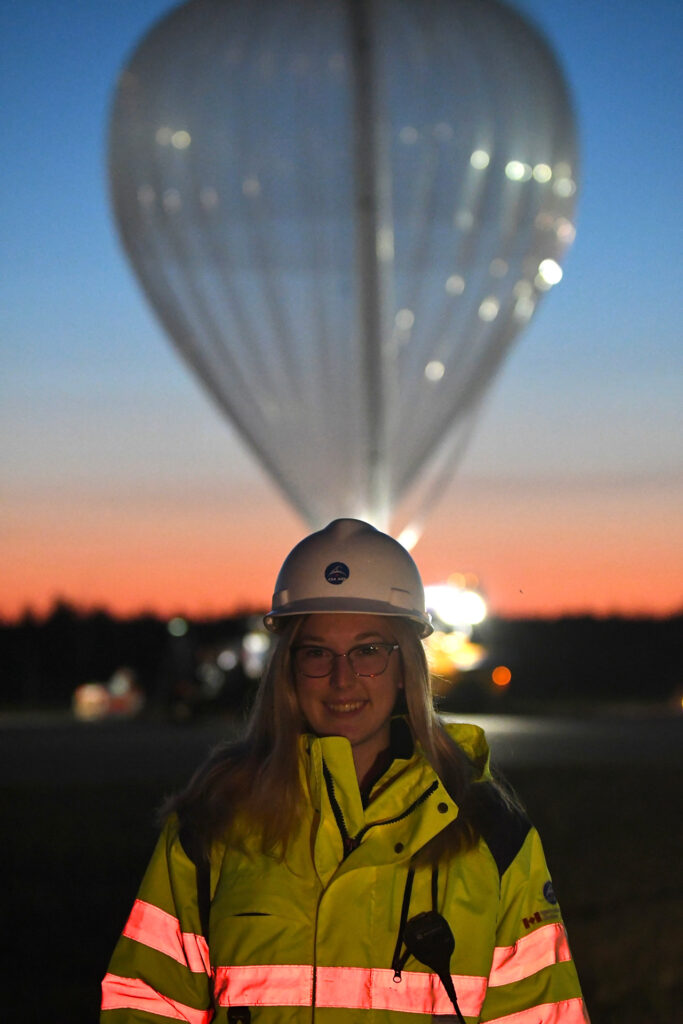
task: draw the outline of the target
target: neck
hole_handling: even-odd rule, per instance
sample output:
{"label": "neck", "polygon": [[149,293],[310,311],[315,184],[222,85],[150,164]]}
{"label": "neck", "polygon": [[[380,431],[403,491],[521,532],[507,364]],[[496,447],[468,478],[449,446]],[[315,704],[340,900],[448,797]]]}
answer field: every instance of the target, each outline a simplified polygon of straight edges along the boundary
{"label": "neck", "polygon": [[362,795],[367,795],[375,783],[385,772],[392,760],[391,748],[388,746],[377,754],[374,757],[368,764],[368,757],[364,759],[356,754],[355,749],[353,752],[355,766],[360,790]]}

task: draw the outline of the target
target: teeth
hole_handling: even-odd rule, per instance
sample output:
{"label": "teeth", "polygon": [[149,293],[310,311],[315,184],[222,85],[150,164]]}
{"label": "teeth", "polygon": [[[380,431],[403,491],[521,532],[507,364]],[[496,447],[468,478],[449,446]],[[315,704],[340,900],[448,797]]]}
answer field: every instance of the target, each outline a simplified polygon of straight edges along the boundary
{"label": "teeth", "polygon": [[334,712],[348,712],[356,710],[363,706],[364,701],[356,701],[354,702],[350,702],[338,704],[329,704],[327,705],[330,710]]}

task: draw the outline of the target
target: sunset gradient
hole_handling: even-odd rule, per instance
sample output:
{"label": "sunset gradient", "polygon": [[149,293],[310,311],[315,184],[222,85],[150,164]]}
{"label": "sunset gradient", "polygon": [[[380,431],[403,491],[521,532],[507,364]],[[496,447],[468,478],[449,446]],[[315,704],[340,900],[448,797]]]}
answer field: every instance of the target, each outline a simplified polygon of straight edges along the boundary
{"label": "sunset gradient", "polygon": [[[2,537],[0,554],[10,585],[3,590],[1,613],[12,619],[28,608],[43,614],[58,597],[87,610],[98,606],[125,616],[149,610],[165,615],[211,616],[241,610],[264,610],[269,602],[276,573],[284,554],[307,531],[265,482],[260,489],[246,487],[240,494],[223,493],[198,502],[112,497],[111,502],[92,500],[84,505],[68,496],[54,502],[49,517],[36,507],[25,507]],[[549,483],[526,486],[468,481],[437,510],[413,553],[427,583],[444,582],[452,572],[474,572],[492,613],[512,617],[591,613],[667,615],[681,610],[681,546],[672,543],[680,532],[680,520],[667,486],[648,486],[624,501],[623,488],[594,483],[561,489]]]}
{"label": "sunset gradient", "polygon": [[[0,233],[9,241],[0,279],[3,320],[0,378],[0,617],[14,619],[28,610],[45,615],[56,600],[128,615],[145,611],[210,615],[267,607],[278,567],[290,547],[308,532],[165,340],[125,261],[109,212],[106,179],[106,126],[115,77],[143,32],[171,6],[168,0],[27,2],[0,8],[0,31],[7,70],[0,85],[3,118],[2,154],[6,201],[0,212]],[[678,45],[683,7],[674,0],[659,0],[655,15],[638,0],[615,4],[549,4],[539,0],[519,0],[514,6],[537,21],[558,53],[573,91],[582,148],[577,238],[564,267],[565,273],[513,350],[481,413],[470,447],[428,521],[413,554],[427,583],[439,583],[455,572],[475,572],[493,613],[513,617],[592,613],[669,615],[683,608],[683,477],[681,457],[682,366],[679,211],[673,198],[672,106],[682,91]]]}

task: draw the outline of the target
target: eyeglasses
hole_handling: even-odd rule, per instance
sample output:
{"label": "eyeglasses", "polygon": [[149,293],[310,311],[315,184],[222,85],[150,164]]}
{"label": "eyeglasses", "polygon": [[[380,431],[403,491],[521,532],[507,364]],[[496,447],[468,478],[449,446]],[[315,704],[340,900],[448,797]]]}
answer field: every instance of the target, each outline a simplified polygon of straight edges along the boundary
{"label": "eyeglasses", "polygon": [[330,676],[335,658],[347,658],[354,674],[359,677],[375,677],[385,672],[391,654],[399,648],[399,644],[386,642],[373,642],[355,646],[343,653],[337,653],[325,647],[314,645],[303,645],[292,648],[293,661],[296,670],[305,676],[312,678],[320,678]]}

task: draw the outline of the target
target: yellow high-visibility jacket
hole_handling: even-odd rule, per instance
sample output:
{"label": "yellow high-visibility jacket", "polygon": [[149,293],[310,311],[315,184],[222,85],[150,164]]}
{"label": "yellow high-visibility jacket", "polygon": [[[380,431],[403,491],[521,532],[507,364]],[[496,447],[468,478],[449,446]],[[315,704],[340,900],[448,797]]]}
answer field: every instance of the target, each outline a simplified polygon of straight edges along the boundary
{"label": "yellow high-visibility jacket", "polygon": [[[283,859],[263,853],[243,822],[235,822],[241,841],[215,843],[211,853],[209,939],[202,932],[196,867],[183,848],[176,817],[171,817],[164,828],[103,983],[101,1024],[159,1024],[165,1020],[199,1023],[251,1020],[252,1024],[412,1024],[437,1020],[456,1020],[454,1006],[435,971],[407,953],[400,937],[405,920],[434,909],[447,920],[456,943],[449,968],[460,1011],[468,1024],[493,1021],[508,1024],[586,1024],[588,1017],[538,834],[523,817],[495,804],[476,847],[440,862],[436,875],[430,864],[413,860],[430,840],[456,817],[458,809],[418,747],[394,759],[365,802],[361,798],[349,743],[345,738],[304,736],[299,740],[303,790],[310,795]],[[454,725],[448,731],[476,764],[488,759],[484,733],[473,725]]]}

